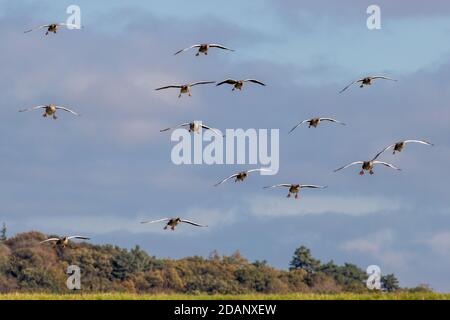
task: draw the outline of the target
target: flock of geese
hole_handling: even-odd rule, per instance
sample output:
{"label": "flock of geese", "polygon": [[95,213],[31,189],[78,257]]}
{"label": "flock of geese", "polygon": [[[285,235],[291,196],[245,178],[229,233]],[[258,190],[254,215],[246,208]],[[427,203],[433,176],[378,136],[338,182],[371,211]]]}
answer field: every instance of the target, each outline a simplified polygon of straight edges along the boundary
{"label": "flock of geese", "polygon": [[[361,165],[360,175],[364,175],[367,170],[372,176],[375,165],[381,165],[396,170],[402,170],[391,164],[383,161],[376,160],[385,152],[392,149],[394,154],[403,150],[408,143],[416,143],[430,146],[434,145],[424,140],[405,140],[394,143],[388,146],[383,149],[370,160],[356,161],[350,163],[335,170],[335,172],[342,170],[355,165]],[[308,184],[295,184],[283,183],[265,187],[263,189],[284,188],[288,189],[288,199],[293,195],[297,199],[302,188],[319,189],[327,188],[327,186],[314,185]],[[173,230],[181,223],[189,224],[198,227],[207,227],[207,225],[200,224],[193,221],[183,219],[179,217],[166,218],[141,222],[142,224],[165,223],[164,230],[168,229]],[[52,104],[47,105],[41,105],[30,108],[19,110],[19,112],[32,111],[42,109],[44,110],[43,117],[51,117],[56,120],[57,118],[56,114],[59,109],[77,116],[81,115],[76,112],[68,108]],[[179,99],[184,93],[192,97],[191,89],[196,86],[212,84],[217,83],[214,81],[200,81],[192,83],[168,85],[154,89],[157,91],[169,89],[179,89]],[[174,56],[192,49],[197,49],[195,56],[207,55],[210,49],[219,49],[234,52],[234,50],[219,44],[207,43],[203,44],[196,44],[181,50],[177,51]],[[160,130],[160,132],[164,132],[182,127],[188,128],[189,132],[196,133],[201,133],[201,129],[210,130],[220,137],[220,132],[212,127],[194,122],[186,122],[173,127]],[[345,123],[332,118],[318,118],[304,120],[295,125],[289,132],[289,135],[300,126],[307,123],[309,128],[316,128],[323,122],[329,122],[345,126]],[[385,76],[369,76],[353,81],[338,93],[342,93],[355,84],[359,84],[360,88],[372,85],[375,80],[381,80],[398,81]],[[262,168],[257,169],[252,169],[235,173],[227,177],[214,185],[216,187],[234,178],[234,182],[242,182],[252,173],[261,172],[270,170]],[[232,86],[232,91],[238,90],[242,90],[246,83],[251,83],[266,86],[263,82],[255,79],[245,79],[241,80],[227,79],[216,84],[216,86],[227,84]],[[29,30],[25,31],[25,33],[37,30],[46,29],[45,36],[51,33],[56,34],[61,27],[78,27],[73,25],[62,23],[54,23],[50,24],[45,24]],[[75,236],[67,236],[60,238],[49,238],[40,243],[52,243],[63,248],[67,246],[70,240],[74,239],[89,240],[87,237],[77,235]]]}

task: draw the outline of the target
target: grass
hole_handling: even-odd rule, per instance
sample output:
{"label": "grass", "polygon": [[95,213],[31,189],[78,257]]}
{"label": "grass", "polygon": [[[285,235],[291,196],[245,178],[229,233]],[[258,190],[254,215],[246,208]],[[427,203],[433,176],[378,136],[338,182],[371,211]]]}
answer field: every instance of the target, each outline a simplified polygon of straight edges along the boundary
{"label": "grass", "polygon": [[306,294],[302,293],[282,295],[266,295],[262,294],[242,295],[205,295],[157,294],[153,295],[149,294],[144,294],[140,295],[136,294],[120,293],[94,293],[82,294],[78,293],[72,294],[18,293],[0,294],[0,300],[450,300],[450,294],[430,293],[410,293],[405,292],[401,293],[384,293],[362,294],[347,293],[331,294]]}

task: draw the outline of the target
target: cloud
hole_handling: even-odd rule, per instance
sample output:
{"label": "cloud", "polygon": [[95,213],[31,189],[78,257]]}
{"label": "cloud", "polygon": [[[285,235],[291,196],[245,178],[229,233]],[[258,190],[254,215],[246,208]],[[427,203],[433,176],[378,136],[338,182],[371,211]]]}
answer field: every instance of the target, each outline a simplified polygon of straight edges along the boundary
{"label": "cloud", "polygon": [[322,196],[310,195],[305,193],[298,201],[287,199],[282,196],[265,196],[259,195],[250,197],[247,203],[253,215],[269,217],[298,216],[309,215],[332,214],[338,214],[354,216],[360,216],[382,212],[398,211],[401,207],[401,202],[392,199],[380,197],[375,197],[355,196],[351,197],[339,196]]}
{"label": "cloud", "polygon": [[450,231],[444,231],[446,232],[441,232],[436,234],[432,236],[427,240],[423,242],[428,245],[432,250],[440,255],[445,257],[449,257],[450,255]]}

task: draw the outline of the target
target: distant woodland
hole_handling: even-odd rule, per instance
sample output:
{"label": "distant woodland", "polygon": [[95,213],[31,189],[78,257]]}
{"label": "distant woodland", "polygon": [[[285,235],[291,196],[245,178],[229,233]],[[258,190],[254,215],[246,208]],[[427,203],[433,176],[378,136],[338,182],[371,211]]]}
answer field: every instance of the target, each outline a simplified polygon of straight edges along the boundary
{"label": "distant woodland", "polygon": [[[67,292],[66,282],[68,277],[66,273],[68,265],[78,265],[81,269],[82,292],[176,293],[197,294],[241,294],[264,293],[279,294],[304,292],[309,293],[366,292],[367,275],[364,270],[353,264],[336,265],[333,261],[323,263],[313,257],[309,249],[302,246],[295,251],[289,265],[289,269],[281,270],[271,267],[264,261],[250,262],[238,252],[230,256],[223,256],[213,251],[208,258],[197,256],[189,257],[178,260],[162,259],[149,255],[138,247],[128,250],[110,245],[94,245],[87,243],[71,243],[65,249],[38,242],[46,239],[46,235],[38,232],[22,233],[8,239],[4,229],[0,238],[0,292],[40,292],[63,293]],[[401,288],[394,274],[382,276],[382,289],[386,291],[406,290]],[[410,290],[428,290],[425,286]]]}

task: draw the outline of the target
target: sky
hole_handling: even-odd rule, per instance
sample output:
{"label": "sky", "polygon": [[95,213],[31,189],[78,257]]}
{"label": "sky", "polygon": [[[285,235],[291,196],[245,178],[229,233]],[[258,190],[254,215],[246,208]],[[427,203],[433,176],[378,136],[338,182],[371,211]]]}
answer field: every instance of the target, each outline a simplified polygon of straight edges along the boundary
{"label": "sky", "polygon": [[[446,1],[382,1],[348,0],[336,2],[324,1],[152,1],[6,1],[0,0],[0,77],[2,116],[0,130],[0,221],[7,223],[9,235],[34,230],[52,234],[79,234],[90,236],[95,244],[111,243],[129,248],[137,244],[154,256],[176,258],[195,255],[207,256],[214,250],[226,255],[238,250],[250,260],[264,260],[276,267],[287,269],[295,248],[305,244],[322,262],[355,263],[364,269],[371,265],[379,265],[383,274],[395,273],[403,287],[427,283],[437,291],[450,292],[450,208],[448,197],[450,142],[449,118],[450,72],[450,3]],[[243,183],[228,183],[214,189],[214,184],[232,173],[253,166],[237,165],[173,165],[170,156],[174,142],[158,130],[195,119],[219,129],[280,129],[280,170],[276,176],[253,175]],[[369,159],[386,146],[402,139],[424,139],[435,143],[433,147],[411,144],[400,154],[385,153],[382,159],[402,168],[402,172],[377,167],[375,175],[359,177],[357,166],[334,174],[333,170],[352,161]],[[194,87],[192,97],[177,98],[177,91],[154,91],[159,86],[203,80],[219,81],[228,78],[257,78],[268,86],[248,85],[240,92],[231,92],[230,87]],[[24,34],[30,27],[51,22],[66,22],[66,8],[72,4],[80,5],[83,30],[63,30],[47,37],[40,31]],[[19,109],[50,103],[62,104],[82,114],[79,118],[61,112],[57,121],[42,118],[40,112],[17,113]],[[202,230],[182,224],[175,232],[161,230],[164,225],[141,225],[140,220],[177,216],[210,225]],[[286,190],[265,190],[261,187],[278,183],[327,184],[325,190],[305,190],[299,200],[286,199]],[[399,82],[380,81],[368,88],[353,87],[339,95],[339,91],[352,80],[376,73],[391,76]],[[208,56],[195,57],[194,50],[175,56],[178,49],[205,42],[220,43],[236,51],[212,50]],[[290,135],[288,131],[299,121],[320,116],[337,118],[348,126],[325,124],[316,129],[300,127]],[[381,30],[368,30],[366,8],[374,3],[381,7]]]}

